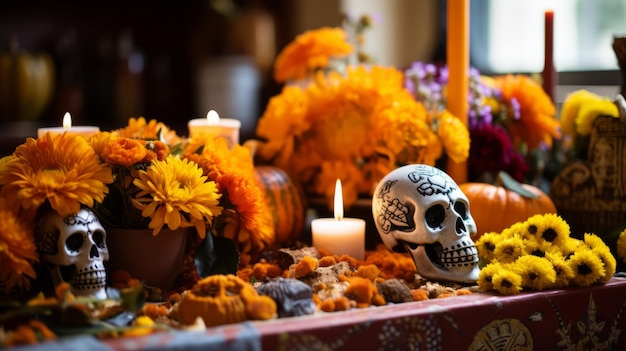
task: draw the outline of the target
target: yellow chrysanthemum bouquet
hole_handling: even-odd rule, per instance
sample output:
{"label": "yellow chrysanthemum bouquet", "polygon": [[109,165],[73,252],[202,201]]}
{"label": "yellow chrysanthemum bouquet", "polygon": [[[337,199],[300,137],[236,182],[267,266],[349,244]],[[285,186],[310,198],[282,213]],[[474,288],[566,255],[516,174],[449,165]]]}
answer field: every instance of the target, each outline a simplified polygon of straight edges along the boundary
{"label": "yellow chrysanthemum bouquet", "polygon": [[571,237],[569,224],[556,214],[538,214],[515,224],[499,233],[495,232],[485,233],[476,243],[480,260],[484,266],[479,273],[478,286],[485,291],[494,291],[504,295],[516,294],[522,291],[537,291],[575,286],[584,287],[605,283],[616,273],[617,262],[609,248],[600,237],[592,233],[585,233],[582,240]]}
{"label": "yellow chrysanthemum bouquet", "polygon": [[[361,63],[350,64],[350,56],[358,46],[343,28],[322,28],[302,33],[277,56],[274,78],[280,83],[286,83],[280,94],[271,98],[257,126],[256,134],[260,140],[255,154],[261,162],[271,163],[290,171],[310,195],[325,197],[331,209],[336,179],[341,179],[345,206],[349,207],[361,195],[370,196],[377,181],[397,167],[412,163],[434,164],[444,154],[458,162],[466,160],[469,150],[469,133],[464,124],[445,110],[432,115],[403,87],[403,73],[395,68]],[[356,25],[357,38],[370,21],[365,16]]]}

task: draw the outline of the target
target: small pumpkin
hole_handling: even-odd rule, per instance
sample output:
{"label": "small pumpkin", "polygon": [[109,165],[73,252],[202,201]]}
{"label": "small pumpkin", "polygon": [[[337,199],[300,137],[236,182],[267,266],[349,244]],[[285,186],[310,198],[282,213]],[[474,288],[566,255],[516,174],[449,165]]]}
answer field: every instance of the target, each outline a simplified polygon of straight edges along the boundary
{"label": "small pumpkin", "polygon": [[483,233],[492,232],[500,232],[518,222],[524,221],[536,214],[557,213],[556,206],[548,195],[540,189],[532,185],[517,182],[511,176],[504,172],[500,172],[495,184],[475,182],[464,183],[459,185],[460,189],[468,198],[470,205],[470,212],[476,223],[478,233],[472,239],[477,240]]}
{"label": "small pumpkin", "polygon": [[277,309],[275,301],[268,296],[258,294],[254,287],[240,278],[231,274],[226,275],[219,274],[206,277],[198,282],[189,290],[184,293],[178,305],[178,315],[181,322],[188,325],[193,324],[198,317],[202,318],[206,326],[216,326],[226,324],[242,322],[248,320],[263,320],[275,317]]}
{"label": "small pumpkin", "polygon": [[303,189],[297,182],[292,179],[286,171],[278,167],[271,165],[257,165],[255,168],[255,181],[260,186],[264,193],[264,197],[271,213],[275,229],[276,244],[283,244],[298,238],[304,229],[307,209],[308,205]]}
{"label": "small pumpkin", "polygon": [[47,52],[31,53],[20,49],[16,38],[11,38],[8,52],[0,53],[0,119],[5,121],[32,120],[38,118],[50,102],[53,94],[55,82],[55,71],[52,57]]}

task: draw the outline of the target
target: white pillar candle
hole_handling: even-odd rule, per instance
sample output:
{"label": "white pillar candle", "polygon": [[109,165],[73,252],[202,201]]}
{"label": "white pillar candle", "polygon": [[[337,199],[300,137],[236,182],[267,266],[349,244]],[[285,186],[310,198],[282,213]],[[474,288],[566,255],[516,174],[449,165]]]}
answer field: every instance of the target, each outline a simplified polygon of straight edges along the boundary
{"label": "white pillar candle", "polygon": [[221,137],[226,139],[228,146],[232,148],[234,145],[239,144],[239,135],[241,124],[239,120],[228,118],[220,118],[217,112],[211,109],[207,114],[207,118],[199,118],[193,119],[188,122],[189,135],[191,139],[200,138],[212,138]]}
{"label": "white pillar candle", "polygon": [[54,136],[61,134],[66,132],[70,134],[79,135],[87,138],[99,132],[100,131],[99,127],[95,126],[72,126],[71,115],[67,111],[63,118],[63,127],[48,127],[38,128],[38,137],[42,137],[45,133],[50,133]]}
{"label": "white pillar candle", "polygon": [[326,250],[331,254],[341,255],[346,254],[360,260],[364,259],[365,247],[365,233],[366,225],[365,220],[354,218],[343,218],[343,204],[341,184],[339,178],[336,183],[334,199],[334,218],[321,218],[312,220],[311,223],[313,246],[317,248]]}

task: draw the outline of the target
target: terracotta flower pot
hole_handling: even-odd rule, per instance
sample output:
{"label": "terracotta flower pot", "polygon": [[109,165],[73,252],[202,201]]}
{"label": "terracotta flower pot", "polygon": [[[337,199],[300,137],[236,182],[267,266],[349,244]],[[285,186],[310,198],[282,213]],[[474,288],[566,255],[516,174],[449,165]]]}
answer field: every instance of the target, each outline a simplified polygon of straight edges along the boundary
{"label": "terracotta flower pot", "polygon": [[185,255],[185,249],[188,237],[192,234],[195,228],[181,228],[177,230],[163,229],[154,237],[151,229],[107,228],[107,245],[109,249],[110,256],[106,266],[110,275],[119,270],[125,270],[132,276],[142,281],[145,285],[163,288],[167,288],[173,285],[180,273]]}

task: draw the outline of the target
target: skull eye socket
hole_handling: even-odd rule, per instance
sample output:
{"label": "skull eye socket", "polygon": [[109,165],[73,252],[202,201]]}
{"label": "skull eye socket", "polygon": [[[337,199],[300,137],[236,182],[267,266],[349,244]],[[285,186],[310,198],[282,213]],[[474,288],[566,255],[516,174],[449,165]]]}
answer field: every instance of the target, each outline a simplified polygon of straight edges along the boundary
{"label": "skull eye socket", "polygon": [[66,247],[69,251],[78,252],[81,247],[83,246],[84,238],[82,234],[83,233],[75,233],[68,237],[65,244]]}
{"label": "skull eye socket", "polygon": [[434,229],[440,227],[445,218],[445,210],[444,206],[440,204],[436,204],[431,207],[426,211],[425,215],[425,219],[427,226]]}
{"label": "skull eye socket", "polygon": [[103,232],[99,231],[97,231],[92,234],[92,239],[97,247],[99,248],[97,249],[104,249],[105,247],[105,243],[104,236]]}
{"label": "skull eye socket", "polygon": [[454,209],[461,217],[464,220],[468,218],[467,212],[467,208],[466,204],[460,201],[457,201],[454,205]]}

